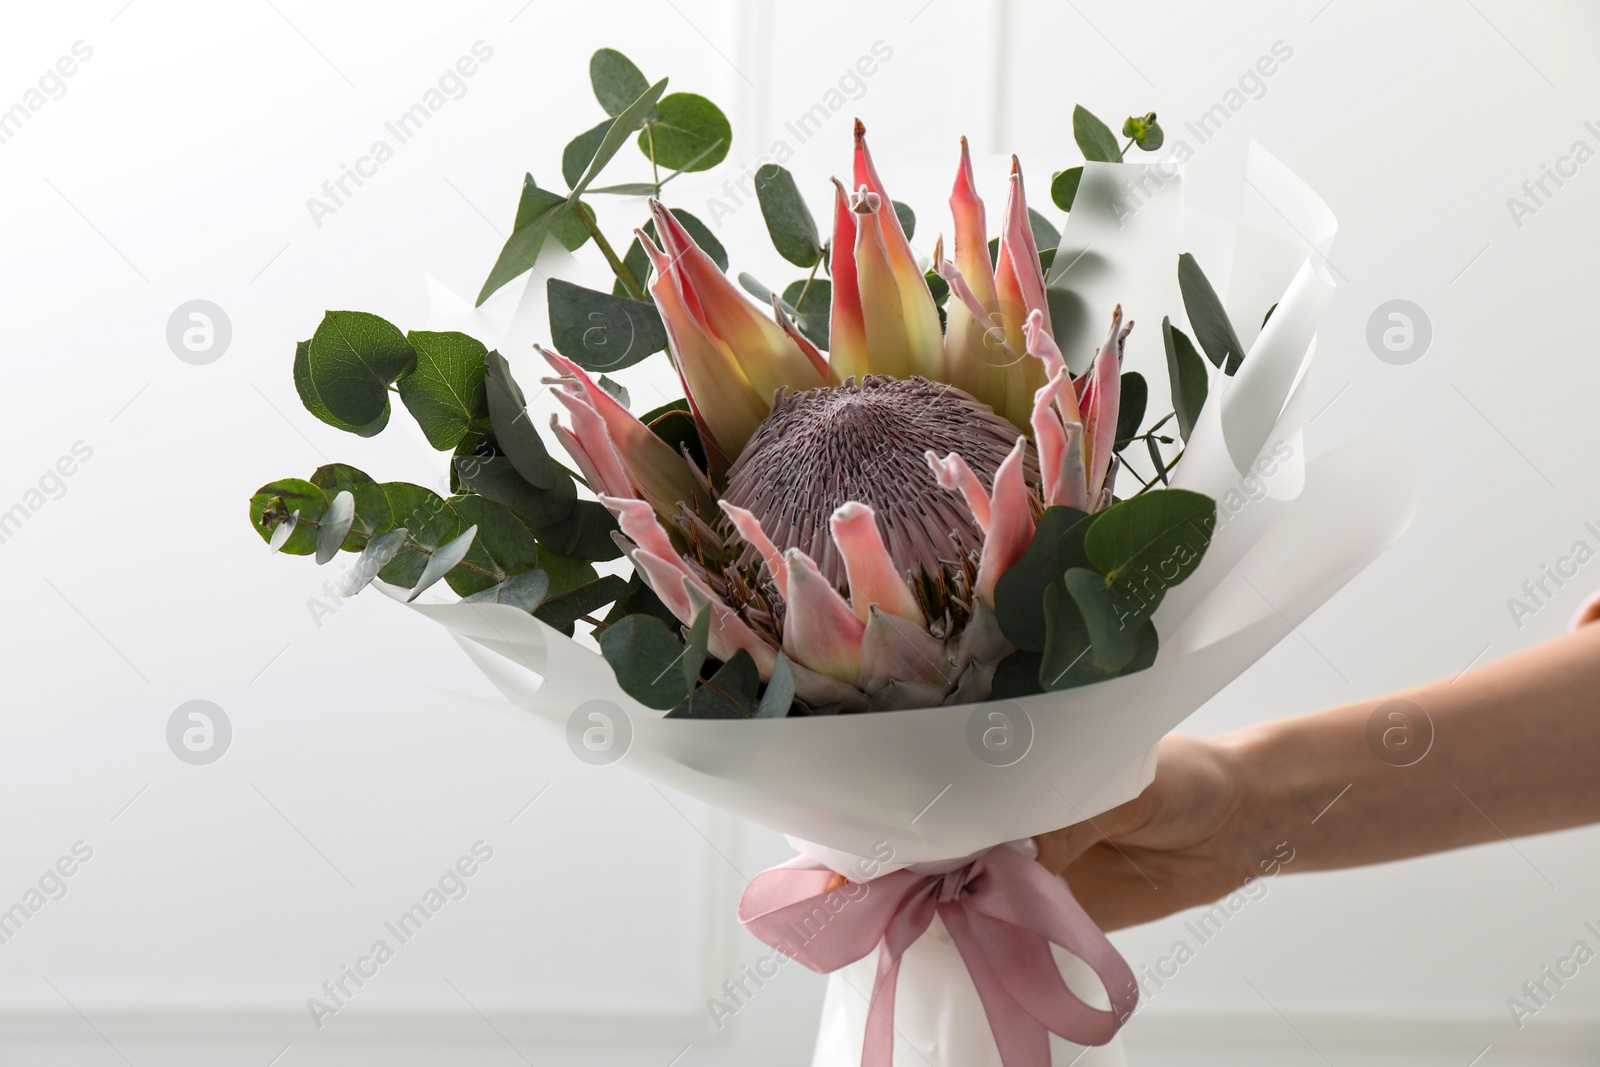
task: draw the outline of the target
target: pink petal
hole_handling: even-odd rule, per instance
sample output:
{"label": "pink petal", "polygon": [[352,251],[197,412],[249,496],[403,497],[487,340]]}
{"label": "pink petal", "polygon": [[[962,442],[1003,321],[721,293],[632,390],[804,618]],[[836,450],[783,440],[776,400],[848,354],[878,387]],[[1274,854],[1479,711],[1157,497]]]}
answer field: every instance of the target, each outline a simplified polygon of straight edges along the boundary
{"label": "pink petal", "polygon": [[830,521],[832,535],[844,562],[851,603],[859,619],[866,620],[873,606],[922,626],[926,620],[918,602],[896,566],[883,540],[873,510],[866,504],[848,502],[834,511]]}
{"label": "pink petal", "polygon": [[[610,485],[602,473],[602,465],[591,459],[584,443],[573,433],[560,424],[558,416],[551,414],[551,430],[577,465],[591,490],[619,496],[633,492],[632,487],[625,477],[619,480],[613,472]],[[614,471],[619,467],[621,462],[607,436],[603,441],[592,437],[588,446],[595,448],[604,462],[604,469]]]}
{"label": "pink petal", "polygon": [[1105,486],[1114,453],[1115,437],[1119,411],[1121,362],[1126,338],[1134,323],[1122,324],[1122,308],[1118,305],[1114,310],[1110,329],[1086,377],[1087,382],[1080,400],[1084,415],[1085,455],[1090,501],[1098,501]]}
{"label": "pink petal", "polygon": [[832,381],[837,384],[850,377],[859,379],[868,373],[867,342],[855,261],[857,237],[856,217],[850,206],[847,191],[834,179],[836,193],[834,230],[830,248],[829,269],[832,282],[829,361]]}
{"label": "pink petal", "polygon": [[[1070,372],[1060,364],[1049,382],[1038,390],[1031,422],[1039,458],[1042,485],[1047,506],[1063,505],[1087,511],[1088,494],[1081,452],[1082,426],[1076,422],[1063,422],[1057,406],[1072,392],[1067,387]],[[1065,403],[1076,413],[1076,401],[1066,399]]]}
{"label": "pink petal", "polygon": [[861,640],[865,626],[830,583],[820,573],[811,558],[795,548],[785,552],[789,591],[783,628],[783,650],[796,662],[843,682],[854,684],[861,672]]}
{"label": "pink petal", "polygon": [[642,550],[664,558],[675,558],[677,551],[665,530],[661,525],[654,510],[646,502],[635,499],[624,499],[602,494],[598,500],[615,515],[622,533]]}
{"label": "pink petal", "polygon": [[829,376],[830,372],[827,359],[815,345],[801,333],[797,326],[781,308],[778,295],[773,293],[772,301],[775,319],[780,328],[784,331],[814,366],[822,382],[834,385]]}
{"label": "pink petal", "polygon": [[675,552],[665,557],[642,549],[637,549],[628,556],[643,579],[680,621],[686,625],[691,625],[696,617],[690,599],[684,591],[684,580],[692,577]]}
{"label": "pink petal", "polygon": [[745,509],[732,505],[724,500],[718,502],[723,511],[727,514],[742,538],[759,552],[777,589],[780,596],[787,600],[788,596],[787,588],[788,582],[787,568],[782,553],[766,534],[754,514]]}
{"label": "pink petal", "polygon": [[997,471],[991,496],[991,521],[983,546],[976,583],[976,593],[992,607],[995,583],[1025,552],[1035,530],[1024,476],[1024,460],[1027,444],[1026,438],[1019,437],[1015,446]]}
{"label": "pink petal", "polygon": [[991,503],[988,493],[964,459],[959,454],[952,452],[941,460],[930,449],[924,455],[941,487],[950,491],[958,491],[962,494],[975,521],[981,530],[987,535],[991,520]]}
{"label": "pink petal", "polygon": [[603,419],[583,398],[563,389],[558,389],[553,392],[556,399],[567,409],[572,425],[572,436],[577,440],[580,450],[598,479],[598,484],[590,484],[595,492],[605,491],[617,496],[632,495],[632,481],[629,477],[620,454]]}
{"label": "pink petal", "polygon": [[850,203],[857,217],[855,261],[870,372],[904,379],[914,374],[937,380],[943,361],[943,339],[937,311],[925,279],[901,233],[889,200],[863,186]]}
{"label": "pink petal", "polygon": [[728,661],[739,649],[748,652],[754,661],[761,679],[770,679],[778,650],[752,630],[737,613],[691,578],[685,577],[682,582],[682,591],[690,606],[691,620],[708,604],[711,611],[708,639],[708,650],[718,659]]}

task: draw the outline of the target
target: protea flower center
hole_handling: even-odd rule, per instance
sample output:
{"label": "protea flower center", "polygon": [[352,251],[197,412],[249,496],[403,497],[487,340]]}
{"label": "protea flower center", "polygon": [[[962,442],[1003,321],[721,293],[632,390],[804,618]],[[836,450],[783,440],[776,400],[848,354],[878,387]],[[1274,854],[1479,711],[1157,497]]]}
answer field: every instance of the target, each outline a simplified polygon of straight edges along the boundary
{"label": "protea flower center", "polygon": [[[845,503],[858,502],[873,509],[890,556],[901,572],[912,577],[959,571],[963,559],[981,544],[982,534],[961,497],[942,488],[930,470],[927,455],[960,454],[985,484],[992,484],[1000,466],[1017,442],[1018,430],[1012,423],[958,388],[919,377],[905,379],[868,375],[836,387],[823,387],[782,394],[728,472],[725,501],[752,513],[779,549],[798,549],[814,559],[822,575],[841,589],[846,585],[846,564],[830,531],[830,516]],[[1037,467],[1030,450],[1027,464],[1029,484],[1038,484]]]}

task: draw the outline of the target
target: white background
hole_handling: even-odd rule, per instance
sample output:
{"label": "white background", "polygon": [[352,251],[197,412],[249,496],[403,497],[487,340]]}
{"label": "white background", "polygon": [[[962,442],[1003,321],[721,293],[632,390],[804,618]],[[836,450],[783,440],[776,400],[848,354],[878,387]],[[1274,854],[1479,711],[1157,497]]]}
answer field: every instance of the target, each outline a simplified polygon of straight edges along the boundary
{"label": "white background", "polygon": [[[851,113],[867,120],[884,181],[919,212],[919,250],[943,227],[958,135],[971,137],[995,218],[1008,152],[1021,154],[1037,207],[1060,223],[1045,194],[1051,172],[1076,162],[1068,116],[1077,101],[1109,118],[1156,109],[1174,139],[1280,39],[1293,55],[1197,154],[1190,174],[1225,174],[1255,137],[1323,194],[1342,224],[1331,262],[1342,281],[1319,344],[1313,452],[1377,426],[1401,430],[1423,471],[1420,516],[1407,538],[1188,725],[1208,733],[1450,675],[1558,632],[1600,571],[1593,565],[1519,629],[1505,602],[1600,520],[1592,444],[1600,163],[1589,163],[1518,227],[1505,202],[1582,139],[1600,149],[1599,12],[1579,2],[1521,5],[1502,0],[1173,3],[743,3],[685,0],[427,5],[98,0],[70,5],[8,5],[0,53],[0,109],[81,39],[94,55],[0,151],[0,305],[5,339],[0,511],[82,440],[94,454],[0,551],[6,602],[0,735],[0,908],[17,899],[79,839],[94,856],[0,953],[0,1064],[805,1064],[823,980],[790,967],[718,1033],[704,1003],[760,948],[733,923],[732,906],[748,875],[788,854],[777,835],[718,816],[623,773],[580,765],[560,744],[496,714],[476,673],[442,633],[370,592],[318,621],[308,606],[332,571],[267,553],[245,520],[252,489],[338,458],[385,478],[437,485],[446,467],[402,413],[382,439],[363,442],[316,422],[295,399],[289,360],[327,307],[372,310],[407,328],[500,329],[522,297],[519,280],[478,319],[455,317],[425,280],[470,299],[499,250],[524,170],[556,186],[562,145],[603,116],[587,90],[587,56],[606,44],[726,108],[736,132],[728,164],[670,187],[670,202],[699,213],[880,39],[893,56],[788,164],[826,218],[826,175],[847,172]],[[1133,1064],[1580,1064],[1600,1059],[1600,963],[1591,964],[1519,1032],[1505,1002],[1600,920],[1599,831],[1578,831],[1367,870],[1279,878],[1159,991],[1126,1031]],[[320,1031],[304,1003],[479,839],[494,847],[464,899],[450,904]],[[305,204],[481,39],[494,57],[336,213],[315,224]],[[1364,341],[1372,309],[1395,297],[1417,302],[1433,322],[1432,348],[1410,367],[1380,363]],[[209,367],[181,363],[165,345],[167,316],[194,297],[216,301],[232,319],[232,346]],[[166,748],[167,716],[197,697],[224,707],[235,735],[221,762],[193,768]],[[738,210],[718,228],[736,263],[777,285],[794,276],[768,249],[757,210]],[[1114,937],[1137,968],[1186,937],[1181,916]],[[601,220],[617,242],[644,212],[635,201],[608,204]],[[541,268],[598,283],[592,249]],[[520,341],[543,329],[534,277]],[[622,380],[653,406],[651,375],[635,369]],[[506,349],[526,383],[539,376],[525,347]],[[616,181],[645,176],[627,148]]]}

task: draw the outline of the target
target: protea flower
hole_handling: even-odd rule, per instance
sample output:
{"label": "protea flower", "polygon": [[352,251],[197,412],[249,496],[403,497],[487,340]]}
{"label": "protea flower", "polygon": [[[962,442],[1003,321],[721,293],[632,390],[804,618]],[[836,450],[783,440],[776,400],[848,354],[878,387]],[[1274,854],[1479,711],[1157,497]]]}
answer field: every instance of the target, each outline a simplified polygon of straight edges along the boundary
{"label": "protea flower", "polygon": [[951,205],[955,215],[954,261],[934,264],[952,288],[948,327],[942,332],[935,300],[878,176],[857,123],[852,193],[837,185],[830,268],[833,298],[829,352],[825,358],[775,306],[773,320],[734,287],[670,212],[651,202],[660,245],[638,233],[655,269],[650,289],[667,327],[670,351],[704,447],[706,469],[665,443],[566,358],[546,351],[571,427],[554,427],[600,499],[616,515],[630,558],[643,578],[685,626],[710,607],[710,652],[724,661],[744,649],[766,681],[781,654],[789,660],[798,696],[813,706],[837,703],[848,711],[986,700],[997,663],[1012,651],[993,615],[995,584],[1027,548],[1042,508],[1059,504],[1091,512],[1111,500],[1121,358],[1128,331],[1119,307],[1088,373],[1074,382],[1050,334],[1042,273],[1015,160],[996,265],[990,265],[983,213],[964,140]]}

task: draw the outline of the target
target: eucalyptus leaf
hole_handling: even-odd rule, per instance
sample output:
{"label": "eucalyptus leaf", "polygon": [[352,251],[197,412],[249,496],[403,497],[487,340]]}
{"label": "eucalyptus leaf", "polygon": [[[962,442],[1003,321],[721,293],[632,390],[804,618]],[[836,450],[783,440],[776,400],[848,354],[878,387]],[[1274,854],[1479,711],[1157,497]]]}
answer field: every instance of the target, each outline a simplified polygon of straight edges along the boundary
{"label": "eucalyptus leaf", "polygon": [[757,712],[758,671],[753,659],[747,651],[740,649],[710,679],[694,688],[685,700],[670,711],[667,717],[701,719],[741,719],[754,717]]}
{"label": "eucalyptus leaf", "polygon": [[710,169],[726,157],[732,136],[731,124],[721,110],[709,100],[696,94],[680,92],[661,97],[657,103],[655,117],[639,135],[638,142],[641,151],[659,165],[673,170],[700,171]]}
{"label": "eucalyptus leaf", "polygon": [[539,432],[527,410],[524,394],[512,375],[507,360],[495,350],[486,355],[486,403],[495,443],[521,477],[537,489],[551,490],[560,482],[571,483],[571,477],[550,455]]}
{"label": "eucalyptus leaf", "polygon": [[481,342],[459,332],[410,331],[406,337],[416,355],[416,368],[399,380],[398,386],[401,399],[420,426],[431,445],[440,450],[454,449],[473,427],[487,422],[489,417],[485,387],[487,349]]}
{"label": "eucalyptus leaf", "polygon": [[586,288],[553,276],[546,282],[552,340],[559,351],[586,370],[598,372],[618,370],[632,365],[667,346],[667,334],[659,313],[653,304]]}
{"label": "eucalyptus leaf", "polygon": [[448,501],[462,524],[471,526],[478,531],[462,561],[493,573],[493,577],[463,568],[452,570],[444,576],[452,589],[464,596],[489,588],[516,574],[533,570],[539,562],[538,544],[529,529],[505,507],[479,495],[454,496]]}
{"label": "eucalyptus leaf", "polygon": [[385,428],[390,416],[390,406],[386,397],[379,415],[366,424],[357,425],[338,418],[329,411],[311,379],[309,354],[311,341],[307,340],[297,343],[293,365],[293,377],[297,392],[305,408],[320,420],[339,429],[364,437],[373,437]]}
{"label": "eucalyptus leaf", "polygon": [[1122,373],[1120,381],[1120,397],[1114,450],[1119,451],[1137,434],[1146,412],[1148,401],[1148,386],[1145,378],[1136,371],[1127,371]]}
{"label": "eucalyptus leaf", "polygon": [[1164,142],[1164,132],[1157,121],[1155,112],[1150,112],[1143,116],[1131,116],[1126,119],[1122,131],[1123,135],[1129,138],[1140,148],[1145,151],[1154,151],[1160,148]]}
{"label": "eucalyptus leaf", "polygon": [[781,718],[787,716],[795,698],[795,683],[792,669],[786,656],[781,651],[777,657],[769,680],[755,712],[755,718]]}
{"label": "eucalyptus leaf", "polygon": [[617,115],[598,146],[587,168],[572,189],[569,199],[575,201],[616,154],[629,136],[657,114],[657,104],[665,91],[667,80],[662,79],[650,87]]}
{"label": "eucalyptus leaf", "polygon": [[1121,669],[1131,660],[1138,646],[1138,627],[1144,620],[1139,618],[1125,619],[1111,597],[1105,577],[1094,570],[1073,567],[1063,574],[1063,585],[1074,601],[1084,622],[1097,662],[1101,668],[1113,672]]}
{"label": "eucalyptus leaf", "polygon": [[[289,524],[291,533],[279,535],[278,543],[274,550],[293,555],[311,555],[316,549],[316,530],[308,523],[302,526],[298,521],[301,516],[313,522],[318,521],[329,505],[328,497],[320,487],[304,479],[289,478],[275,481],[263,486],[252,495],[249,507],[251,524],[265,543],[272,545],[277,530]],[[269,511],[281,516],[292,516],[292,522],[286,518],[270,529],[263,523]]]}
{"label": "eucalyptus leaf", "polygon": [[550,594],[534,613],[542,622],[569,636],[573,634],[578,619],[611,603],[628,591],[627,581],[615,575],[604,575],[564,592]]}
{"label": "eucalyptus leaf", "polygon": [[1045,587],[1058,580],[1065,568],[1058,559],[1058,542],[1085,517],[1085,512],[1061,506],[1046,508],[1037,524],[1029,546],[1013,566],[1001,575],[995,587],[995,610],[1002,632],[1012,644],[1025,651],[1040,652],[1045,647],[1046,623],[1042,598]]}
{"label": "eucalyptus leaf", "polygon": [[503,582],[476,592],[463,598],[463,603],[496,603],[509,604],[530,613],[536,610],[543,600],[550,585],[549,575],[545,571],[536,569],[514,575]]}
{"label": "eucalyptus leaf", "polygon": [[615,120],[609,118],[573,138],[564,149],[562,157],[562,175],[569,188],[575,187],[582,177]]}
{"label": "eucalyptus leaf", "polygon": [[297,508],[273,529],[268,542],[270,551],[276,553],[282,551],[297,528],[300,516],[300,512]]}
{"label": "eucalyptus leaf", "polygon": [[1060,242],[1060,232],[1044,215],[1029,207],[1028,212],[1031,233],[1036,247],[1042,254],[1056,248]]}
{"label": "eucalyptus leaf", "polygon": [[1246,354],[1219,298],[1192,254],[1184,253],[1179,256],[1178,278],[1185,309],[1198,341],[1213,365],[1224,368],[1225,374],[1234,375]]}
{"label": "eucalyptus leaf", "polygon": [[755,189],[767,230],[775,248],[782,257],[797,266],[808,269],[821,259],[821,242],[815,221],[798,189],[791,173],[780,165],[770,163],[758,168],[754,181]]}
{"label": "eucalyptus leaf", "polygon": [[666,624],[650,615],[634,615],[623,618],[600,633],[598,639],[601,650],[613,670],[619,685],[633,698],[648,707],[665,710],[675,707],[689,694],[691,682],[686,680],[684,671],[685,645],[676,638]]}
{"label": "eucalyptus leaf", "polygon": [[597,379],[597,385],[615,400],[624,408],[628,408],[631,403],[631,397],[626,387],[603,374]]}
{"label": "eucalyptus leaf", "polygon": [[1054,174],[1051,185],[1051,198],[1053,203],[1063,211],[1070,211],[1082,178],[1084,167],[1075,166]]}
{"label": "eucalyptus leaf", "polygon": [[1075,141],[1086,160],[1106,162],[1121,162],[1120,147],[1116,137],[1105,123],[1081,105],[1076,105],[1073,114],[1073,131]]}
{"label": "eucalyptus leaf", "polygon": [[696,685],[700,678],[700,674],[708,654],[707,650],[711,618],[711,608],[709,604],[698,611],[692,624],[684,635],[684,651],[680,664],[680,671],[685,683],[686,691]]}
{"label": "eucalyptus leaf", "polygon": [[813,278],[808,282],[804,279],[793,282],[785,289],[782,300],[794,310],[796,326],[804,336],[820,349],[827,350],[829,340],[832,292],[830,280]]}
{"label": "eucalyptus leaf", "polygon": [[460,519],[444,498],[424,487],[404,482],[379,483],[389,504],[393,526],[404,526],[409,532],[409,542],[423,551],[409,550],[398,553],[381,571],[379,577],[388,584],[409,590],[417,585],[426,566],[428,555],[456,537],[461,531]]}
{"label": "eucalyptus leaf", "polygon": [[1164,317],[1162,323],[1163,342],[1165,347],[1173,407],[1181,439],[1188,441],[1206,400],[1209,386],[1208,375],[1204,361],[1186,334],[1171,324],[1169,318]]}
{"label": "eucalyptus leaf", "polygon": [[337,555],[352,526],[355,516],[355,498],[349,490],[342,490],[335,495],[321,518],[316,540],[315,560],[318,565],[324,565]]}
{"label": "eucalyptus leaf", "polygon": [[1038,678],[1041,672],[1042,654],[1018,650],[1001,660],[996,669],[991,684],[990,700],[1004,700],[1039,694],[1044,690]]}
{"label": "eucalyptus leaf", "polygon": [[512,280],[533,269],[547,237],[559,227],[569,226],[576,221],[571,212],[573,200],[539,188],[530,174],[525,177],[512,234],[507,240],[476,299],[475,306],[481,306],[493,293]]}
{"label": "eucalyptus leaf", "polygon": [[912,239],[915,231],[916,223],[916,217],[914,211],[909,205],[899,201],[891,201],[897,220],[908,242]]}
{"label": "eucalyptus leaf", "polygon": [[1208,547],[1216,518],[1216,503],[1209,497],[1192,491],[1168,488],[1156,490],[1124,500],[1097,514],[1084,537],[1084,549],[1093,567],[1105,576],[1107,591],[1120,617],[1127,619],[1148,619],[1161,602],[1167,590],[1185,580],[1195,570]]}
{"label": "eucalyptus leaf", "polygon": [[377,315],[354,311],[328,311],[319,324],[309,344],[307,358],[310,382],[321,402],[334,417],[355,426],[365,426],[383,417],[388,404],[388,386],[415,366],[416,354],[398,329]]}
{"label": "eucalyptus leaf", "polygon": [[347,464],[333,463],[320,467],[312,474],[311,482],[328,494],[336,494],[342,491],[350,491],[354,502],[354,515],[351,529],[341,546],[348,551],[361,551],[372,535],[393,525],[387,499],[378,483],[364,472]]}
{"label": "eucalyptus leaf", "polygon": [[595,96],[607,114],[614,117],[623,113],[630,104],[650,89],[649,83],[640,70],[625,56],[615,49],[601,48],[593,54],[590,61],[590,80]]}
{"label": "eucalyptus leaf", "polygon": [[477,526],[471,526],[464,532],[429,555],[419,579],[406,598],[408,602],[414,600],[462,561],[472,546],[477,532]]}
{"label": "eucalyptus leaf", "polygon": [[366,587],[394,557],[401,549],[409,533],[404,527],[398,527],[370,537],[353,567],[336,583],[336,593],[347,598],[356,594]]}

